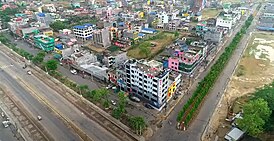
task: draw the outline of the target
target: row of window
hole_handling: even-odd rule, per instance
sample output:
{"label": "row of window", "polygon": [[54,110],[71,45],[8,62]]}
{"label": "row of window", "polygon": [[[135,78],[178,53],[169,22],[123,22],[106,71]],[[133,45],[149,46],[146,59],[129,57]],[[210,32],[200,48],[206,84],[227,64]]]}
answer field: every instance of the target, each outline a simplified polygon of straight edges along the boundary
{"label": "row of window", "polygon": [[220,20],[219,23],[223,23],[230,24],[232,22],[230,21],[224,21]]}

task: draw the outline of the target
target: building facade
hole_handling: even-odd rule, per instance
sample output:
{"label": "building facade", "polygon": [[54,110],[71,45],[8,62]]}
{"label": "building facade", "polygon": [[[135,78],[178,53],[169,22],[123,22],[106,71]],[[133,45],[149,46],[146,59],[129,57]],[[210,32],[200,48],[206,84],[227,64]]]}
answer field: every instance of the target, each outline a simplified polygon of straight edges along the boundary
{"label": "building facade", "polygon": [[111,46],[110,34],[109,29],[105,28],[101,29],[94,30],[93,35],[93,42],[95,46],[98,46],[106,48],[107,47]]}
{"label": "building facade", "polygon": [[37,47],[47,52],[52,51],[54,50],[55,44],[54,38],[49,37],[45,35],[37,35],[35,36],[34,37],[34,42]]}
{"label": "building facade", "polygon": [[170,70],[168,69],[163,69],[163,67],[161,63],[153,60],[149,62],[142,60],[136,61],[138,60],[128,60],[124,65],[122,72],[123,77],[122,78],[120,74],[117,76],[120,76],[118,82],[119,87],[120,86],[121,90],[123,90],[130,93],[130,95],[134,95],[143,99],[144,99],[150,103],[155,109],[160,110],[166,105],[167,100],[168,86],[169,76]]}
{"label": "building facade", "polygon": [[95,26],[96,25],[89,24],[85,24],[83,25],[78,25],[73,27],[73,31],[76,38],[77,39],[79,39],[83,41],[92,39],[93,33]]}

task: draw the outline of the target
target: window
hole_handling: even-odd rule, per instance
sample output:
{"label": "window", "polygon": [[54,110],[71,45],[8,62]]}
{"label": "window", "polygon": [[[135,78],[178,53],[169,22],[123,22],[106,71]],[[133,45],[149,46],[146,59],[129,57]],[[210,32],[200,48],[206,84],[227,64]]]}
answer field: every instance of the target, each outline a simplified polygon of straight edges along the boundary
{"label": "window", "polygon": [[152,101],[157,103],[157,100],[156,100],[152,98],[151,99]]}
{"label": "window", "polygon": [[175,67],[176,70],[179,68]]}
{"label": "window", "polygon": [[143,96],[147,99],[148,99],[150,98],[146,95]]}
{"label": "window", "polygon": [[174,64],[177,65],[177,63]]}
{"label": "window", "polygon": [[144,83],[147,83],[146,79],[145,81],[144,79]]}
{"label": "window", "polygon": [[174,64],[174,62],[171,63]]}
{"label": "window", "polygon": [[153,84],[153,87],[157,88],[157,85]]}

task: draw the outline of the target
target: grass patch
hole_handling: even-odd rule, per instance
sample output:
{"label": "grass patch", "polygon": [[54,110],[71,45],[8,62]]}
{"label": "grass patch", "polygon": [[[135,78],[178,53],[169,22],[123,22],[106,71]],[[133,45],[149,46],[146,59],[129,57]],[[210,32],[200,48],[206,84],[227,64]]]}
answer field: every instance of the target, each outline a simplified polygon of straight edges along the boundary
{"label": "grass patch", "polygon": [[120,49],[120,47],[113,45],[111,46],[106,50],[108,50],[112,52],[119,51]]}
{"label": "grass patch", "polygon": [[204,10],[203,8],[202,15],[202,19],[205,20],[207,19],[216,17],[221,11],[220,9],[210,8],[205,8]]}
{"label": "grass patch", "polygon": [[172,43],[175,38],[174,34],[173,33],[165,32],[161,32],[159,33],[153,37],[149,37],[149,38],[144,40],[145,42],[149,42],[154,44],[157,46],[153,47],[150,47],[150,51],[151,51],[149,55],[143,54],[140,51],[140,46],[142,43],[142,42],[137,45],[138,46],[133,47],[128,51],[127,55],[133,58],[140,59],[148,58],[152,58],[156,55],[160,53],[166,46]]}

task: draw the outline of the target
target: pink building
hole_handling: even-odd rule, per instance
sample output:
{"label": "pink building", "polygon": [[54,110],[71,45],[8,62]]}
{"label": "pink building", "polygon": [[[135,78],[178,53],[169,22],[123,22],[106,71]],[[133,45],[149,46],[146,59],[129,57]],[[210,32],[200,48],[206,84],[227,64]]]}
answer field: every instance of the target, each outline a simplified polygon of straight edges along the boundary
{"label": "pink building", "polygon": [[199,62],[202,55],[201,49],[193,47],[190,48],[190,49],[183,51],[178,50],[176,49],[174,53],[174,56],[176,57],[170,57],[168,60],[168,68],[169,68],[175,71],[180,71],[188,73],[191,73],[196,67],[198,63]]}

